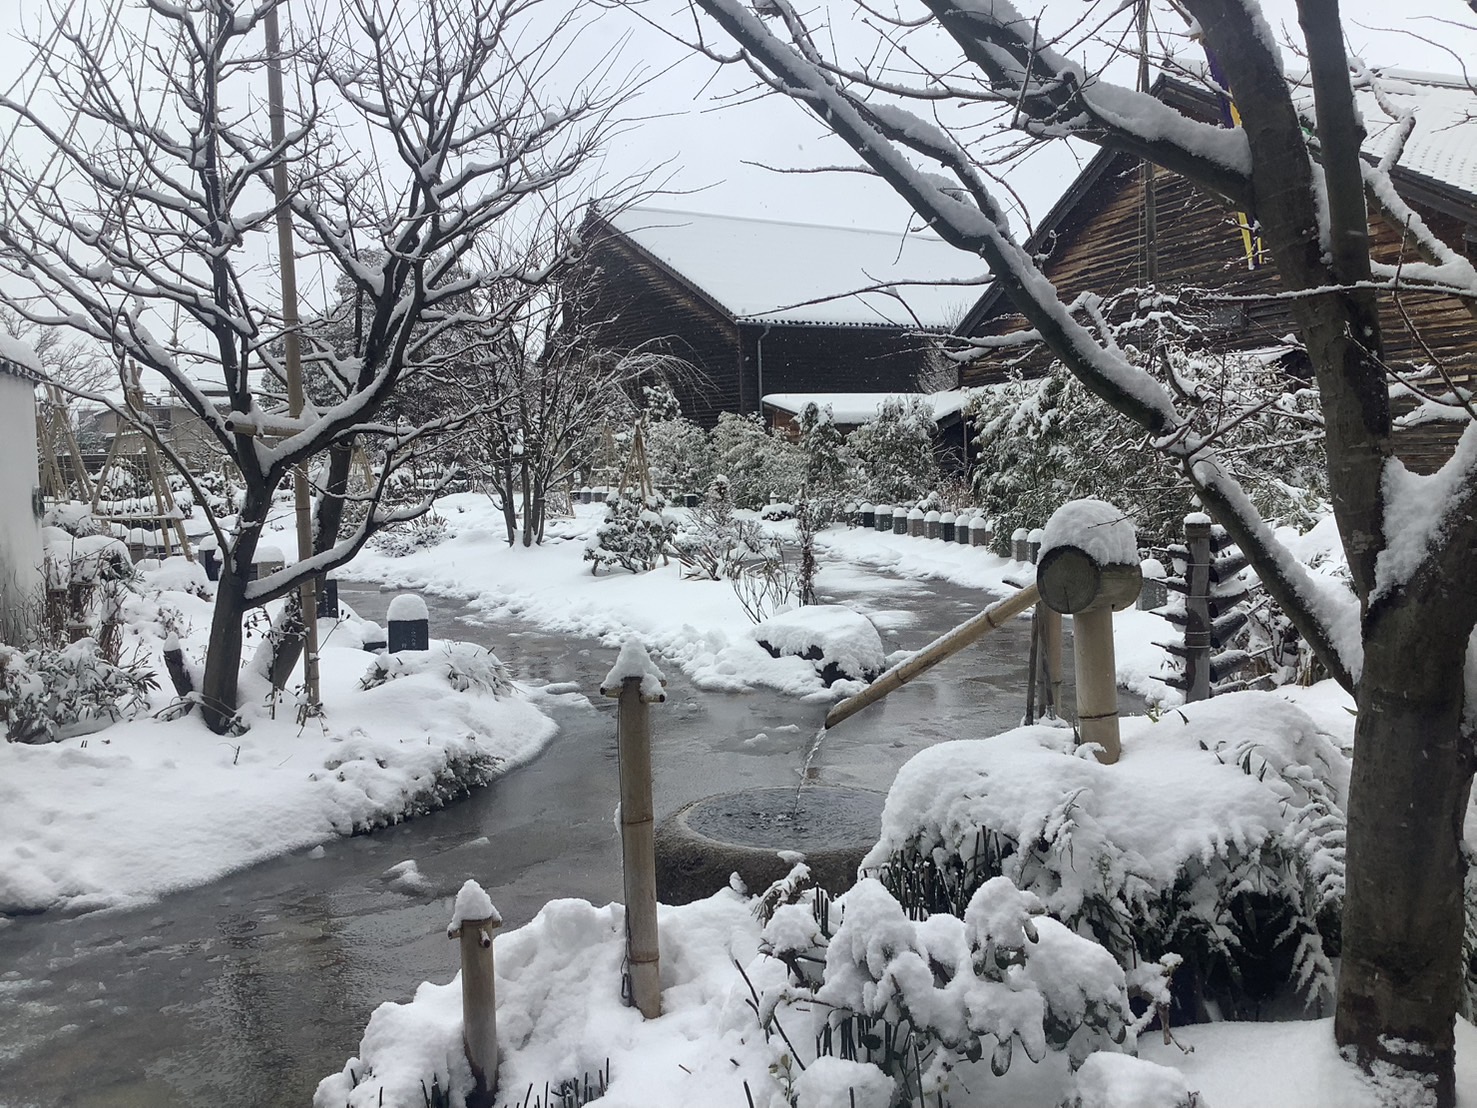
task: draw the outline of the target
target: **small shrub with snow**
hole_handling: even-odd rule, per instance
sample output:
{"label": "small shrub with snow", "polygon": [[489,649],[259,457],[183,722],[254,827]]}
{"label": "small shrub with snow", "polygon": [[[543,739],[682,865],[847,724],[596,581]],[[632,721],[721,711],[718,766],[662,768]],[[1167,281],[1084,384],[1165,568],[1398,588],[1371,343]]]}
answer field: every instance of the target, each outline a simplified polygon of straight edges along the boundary
{"label": "small shrub with snow", "polygon": [[[766,989],[756,1006],[763,1027],[785,1031],[787,1043],[799,1041],[800,1025],[814,1036],[818,1052],[868,1066],[894,1085],[893,1103],[929,1103],[946,1096],[954,1070],[986,1061],[997,1078],[1008,1072],[1017,1049],[1035,1063],[1054,1051],[1074,1069],[1098,1051],[1132,1050],[1135,1036],[1154,1015],[1135,1016],[1129,1001],[1135,986],[1106,949],[1046,915],[1040,900],[999,876],[976,888],[961,918],[947,915],[913,918],[880,882],[868,877],[835,901],[808,890],[803,863],[759,901],[768,913],[759,948],[789,968],[783,981]],[[848,1079],[872,1087],[854,1071]]]}
{"label": "small shrub with snow", "polygon": [[401,557],[437,546],[453,535],[450,523],[442,516],[434,512],[429,512],[424,515],[401,524],[396,524],[376,533],[370,538],[369,543],[373,548],[390,557]]}
{"label": "small shrub with snow", "polygon": [[733,502],[738,507],[758,509],[768,503],[771,494],[787,500],[804,484],[806,459],[800,448],[781,437],[767,432],[758,416],[723,413],[712,433],[715,467],[727,477]]}
{"label": "small shrub with snow", "polygon": [[772,616],[752,629],[756,640],[774,657],[795,656],[811,661],[827,686],[841,679],[870,681],[885,668],[885,650],[875,626],[862,614],[841,605],[810,605]]}
{"label": "small shrub with snow", "polygon": [[479,645],[463,642],[448,642],[439,647],[424,651],[405,651],[377,656],[360,681],[360,688],[366,690],[380,686],[397,679],[425,673],[440,677],[453,689],[460,692],[485,692],[501,698],[513,691],[512,681],[504,664],[492,653]]}
{"label": "small shrub with snow", "polygon": [[1301,711],[1268,694],[1246,692],[1220,697],[1149,719],[1125,720],[1123,760],[1111,767],[1078,755],[1058,729],[1024,727],[989,739],[941,744],[916,756],[900,772],[889,795],[881,840],[864,862],[911,912],[963,914],[976,889],[1001,874],[1039,897],[1051,915],[1082,934],[1093,934],[1129,972],[1144,965],[1183,960],[1173,999],[1177,1022],[1196,1022],[1210,1017],[1253,1018],[1266,1003],[1298,995],[1309,1008],[1319,1008],[1331,997],[1344,887],[1344,797],[1349,771],[1348,756]]}
{"label": "small shrub with snow", "polygon": [[64,737],[73,728],[85,728],[123,718],[147,706],[147,694],[159,686],[155,674],[139,658],[119,665],[102,657],[95,639],[86,637],[62,647],[41,647],[24,651],[0,644],[0,719],[9,742],[48,743]]}
{"label": "small shrub with snow", "polygon": [[672,544],[687,576],[716,581],[733,578],[739,574],[746,563],[764,556],[771,544],[758,524],[752,520],[736,516],[729,498],[727,481],[721,479],[716,481],[702,504],[690,511],[687,519],[674,534]]}
{"label": "small shrub with snow", "polygon": [[860,426],[847,437],[846,446],[860,468],[865,495],[874,501],[897,504],[914,502],[938,484],[939,468],[932,444],[936,428],[930,407],[918,396],[905,398],[893,397],[884,401],[876,418]]}
{"label": "small shrub with snow", "polygon": [[601,568],[621,567],[635,574],[655,569],[659,560],[663,560],[677,532],[677,525],[663,514],[667,502],[660,496],[643,497],[639,491],[624,488],[607,506],[605,518],[597,527],[584,552],[584,560],[592,562],[592,573],[598,574]]}

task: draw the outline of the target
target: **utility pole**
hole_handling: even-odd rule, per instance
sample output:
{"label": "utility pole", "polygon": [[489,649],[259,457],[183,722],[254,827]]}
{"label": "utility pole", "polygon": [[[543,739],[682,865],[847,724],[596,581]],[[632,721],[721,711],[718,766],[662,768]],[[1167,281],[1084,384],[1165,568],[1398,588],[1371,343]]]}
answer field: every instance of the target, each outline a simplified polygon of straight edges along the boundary
{"label": "utility pole", "polygon": [[[279,155],[272,169],[283,305],[285,361],[290,416],[295,419],[301,416],[305,405],[301,361],[294,243],[288,202],[289,190],[285,160]],[[305,694],[309,713],[316,714],[321,705],[319,684],[316,579],[309,575],[300,587],[300,615],[304,639],[303,659]],[[274,145],[280,148],[285,140],[285,117],[280,38],[276,6],[268,6],[264,19],[266,40],[270,133]],[[299,563],[307,561],[313,554],[311,495],[306,463],[299,463],[293,471]]]}

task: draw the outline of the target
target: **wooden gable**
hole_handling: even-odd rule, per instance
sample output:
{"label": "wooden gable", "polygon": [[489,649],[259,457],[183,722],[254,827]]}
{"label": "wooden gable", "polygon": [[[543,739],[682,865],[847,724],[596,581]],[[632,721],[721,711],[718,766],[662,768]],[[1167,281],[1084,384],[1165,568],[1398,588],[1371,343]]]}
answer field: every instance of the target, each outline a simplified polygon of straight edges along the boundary
{"label": "wooden gable", "polygon": [[[1196,314],[1205,347],[1228,352],[1275,347],[1296,330],[1287,301],[1274,298],[1281,284],[1269,257],[1250,267],[1239,217],[1223,200],[1164,169],[1155,169],[1157,288],[1164,290],[1202,289],[1208,292]],[[1087,291],[1106,297],[1147,284],[1144,185],[1141,163],[1124,155],[1104,151],[1096,157],[1030,242],[1065,302]],[[1477,316],[1456,296],[1406,292],[1380,296],[1384,354],[1394,373],[1443,393],[1447,386],[1428,370],[1433,363],[1442,366],[1455,382],[1470,386],[1477,374]],[[1474,255],[1473,228],[1477,226],[1477,199],[1397,175],[1397,186],[1435,234],[1454,249]],[[1029,348],[1004,348],[963,368],[960,377],[964,387],[991,384],[1015,372],[1040,373],[1052,362],[1051,354],[1039,345]],[[1462,423],[1427,423],[1399,431],[1396,442],[1403,458],[1418,471],[1433,471],[1448,454]],[[1011,335],[1027,325],[997,288],[990,289],[964,323],[971,337]],[[1402,229],[1373,214],[1370,223],[1373,255],[1381,262],[1419,261]],[[1413,409],[1415,401],[1397,398],[1396,414]]]}

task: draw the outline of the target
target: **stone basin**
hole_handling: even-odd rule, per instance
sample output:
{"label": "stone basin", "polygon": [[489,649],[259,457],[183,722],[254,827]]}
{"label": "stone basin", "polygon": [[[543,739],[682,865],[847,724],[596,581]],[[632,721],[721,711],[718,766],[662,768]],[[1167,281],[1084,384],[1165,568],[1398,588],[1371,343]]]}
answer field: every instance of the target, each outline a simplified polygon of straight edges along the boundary
{"label": "stone basin", "polygon": [[784,787],[757,788],[702,798],[681,808],[658,827],[655,840],[657,891],[661,903],[682,904],[705,897],[728,886],[731,874],[737,873],[751,892],[757,893],[789,872],[791,864],[778,857],[780,850],[804,853],[815,883],[837,894],[854,884],[858,864],[878,838],[885,793],[841,786],[808,785],[799,789]]}

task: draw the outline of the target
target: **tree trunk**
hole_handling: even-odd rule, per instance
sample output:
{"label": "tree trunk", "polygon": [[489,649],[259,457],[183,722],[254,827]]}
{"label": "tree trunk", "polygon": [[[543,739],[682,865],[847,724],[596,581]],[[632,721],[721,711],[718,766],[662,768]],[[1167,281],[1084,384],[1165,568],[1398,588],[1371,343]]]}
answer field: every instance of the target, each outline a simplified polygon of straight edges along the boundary
{"label": "tree trunk", "polygon": [[1408,615],[1397,626],[1384,626],[1367,637],[1365,662],[1359,685],[1354,761],[1347,810],[1346,898],[1335,1032],[1339,1046],[1352,1050],[1362,1067],[1378,1077],[1394,1068],[1404,1080],[1419,1080],[1429,1089],[1424,1100],[1400,1091],[1401,1104],[1454,1106],[1454,1015],[1459,1005],[1464,918],[1462,832],[1473,767],[1460,730],[1465,642],[1433,642]]}
{"label": "tree trunk", "polygon": [[534,523],[533,496],[533,480],[526,454],[520,466],[521,495],[523,511],[522,544],[526,547],[533,545]]}
{"label": "tree trunk", "polygon": [[[244,594],[247,585],[246,574],[235,569],[238,559],[232,558],[222,569],[218,584],[210,632],[210,641],[200,693],[202,715],[209,729],[218,735],[226,733],[235,717],[238,704],[238,688],[243,638],[242,624],[246,609]],[[252,553],[245,554],[248,569]]]}

